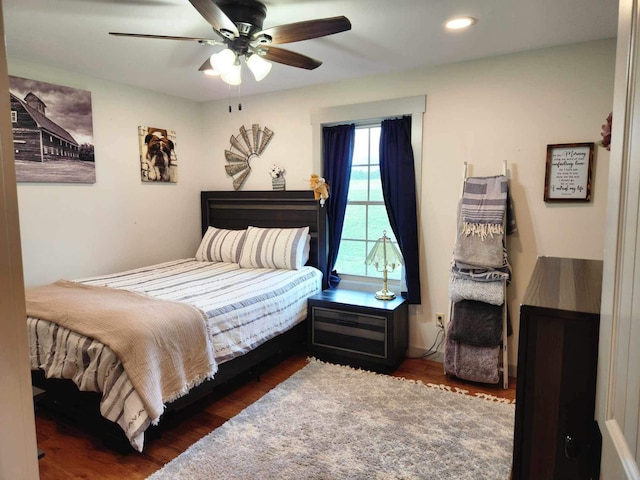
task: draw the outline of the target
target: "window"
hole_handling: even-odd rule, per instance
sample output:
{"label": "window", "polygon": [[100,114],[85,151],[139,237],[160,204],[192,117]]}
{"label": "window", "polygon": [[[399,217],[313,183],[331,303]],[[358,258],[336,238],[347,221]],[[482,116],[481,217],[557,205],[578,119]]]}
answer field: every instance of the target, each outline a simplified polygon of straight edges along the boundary
{"label": "window", "polygon": [[[369,248],[382,234],[384,227],[378,221],[382,218],[387,222],[386,211],[382,199],[378,162],[378,141],[381,121],[387,118],[411,115],[411,140],[415,161],[416,191],[418,203],[420,202],[423,115],[426,109],[426,95],[414,96],[363,103],[333,106],[318,109],[311,114],[312,132],[312,172],[323,172],[322,145],[322,127],[353,123],[358,124],[354,156],[353,169],[367,169],[367,180],[361,179],[360,188],[366,182],[367,199],[363,204],[361,199],[353,197],[359,189],[351,185],[340,247],[335,268],[342,278],[340,287],[368,291],[374,283],[378,286],[381,275],[376,273],[374,267],[366,267],[364,262]],[[372,151],[372,158],[361,164],[359,151],[362,144],[367,144],[367,156],[372,143],[377,147]],[[361,233],[354,233],[356,215],[351,212],[358,210],[368,212],[362,217],[364,224],[359,226]],[[399,269],[388,277],[392,280],[401,277],[403,271]],[[359,138],[366,133],[359,132],[364,126],[367,131],[368,143]],[[390,226],[386,228],[388,236],[395,242]],[[351,182],[355,182],[359,175],[353,170]],[[375,214],[376,210],[384,212],[384,216]],[[371,136],[377,136],[376,140],[372,140]]]}
{"label": "window", "polygon": [[[374,266],[365,264],[366,257],[376,241],[382,236],[384,230],[393,243],[397,243],[391,228],[384,203],[380,175],[379,158],[380,122],[374,124],[356,127],[351,175],[345,219],[340,247],[336,264],[336,271],[341,275],[349,275],[375,277],[382,277],[382,273],[377,271]],[[388,273],[388,279],[400,279],[401,268]]]}
{"label": "window", "polygon": [[11,111],[11,122],[13,123],[17,123],[17,111]]}

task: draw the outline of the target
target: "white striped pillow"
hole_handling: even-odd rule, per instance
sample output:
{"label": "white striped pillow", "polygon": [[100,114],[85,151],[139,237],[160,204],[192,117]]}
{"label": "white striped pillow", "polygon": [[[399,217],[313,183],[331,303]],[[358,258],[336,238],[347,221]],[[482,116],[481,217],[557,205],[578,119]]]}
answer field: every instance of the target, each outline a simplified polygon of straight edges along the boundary
{"label": "white striped pillow", "polygon": [[289,228],[261,228],[249,226],[247,232],[239,263],[240,268],[263,268],[296,270],[302,268],[306,263],[309,257],[309,248],[310,242],[309,227]]}
{"label": "white striped pillow", "polygon": [[221,229],[210,226],[205,233],[195,255],[196,260],[201,261],[215,262],[238,263],[245,239],[246,230],[233,230]]}

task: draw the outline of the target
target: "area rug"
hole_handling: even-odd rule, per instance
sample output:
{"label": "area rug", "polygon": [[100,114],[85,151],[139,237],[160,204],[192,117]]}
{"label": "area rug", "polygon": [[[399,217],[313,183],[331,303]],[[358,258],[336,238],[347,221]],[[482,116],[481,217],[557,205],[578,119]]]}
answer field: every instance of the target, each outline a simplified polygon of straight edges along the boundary
{"label": "area rug", "polygon": [[149,480],[193,480],[198,479],[231,480],[288,480],[388,479],[507,480],[510,474],[515,405],[505,400],[472,396],[445,388],[325,363],[311,358],[306,366],[220,427],[203,438],[151,476]]}

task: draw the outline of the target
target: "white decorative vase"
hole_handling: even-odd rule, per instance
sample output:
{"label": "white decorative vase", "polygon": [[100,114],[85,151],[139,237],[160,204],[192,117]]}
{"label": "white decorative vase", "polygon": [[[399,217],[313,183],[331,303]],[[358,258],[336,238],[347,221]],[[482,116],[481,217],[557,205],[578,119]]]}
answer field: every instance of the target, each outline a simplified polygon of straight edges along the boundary
{"label": "white decorative vase", "polygon": [[282,191],[286,190],[285,189],[285,181],[284,177],[275,177],[277,178],[272,178],[272,186],[273,190]]}

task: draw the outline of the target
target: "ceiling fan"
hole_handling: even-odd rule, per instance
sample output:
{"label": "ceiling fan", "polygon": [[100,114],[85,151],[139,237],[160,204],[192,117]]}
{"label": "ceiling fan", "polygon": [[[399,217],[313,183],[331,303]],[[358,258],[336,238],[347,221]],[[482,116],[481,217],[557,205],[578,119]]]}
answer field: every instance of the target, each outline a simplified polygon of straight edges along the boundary
{"label": "ceiling fan", "polygon": [[212,27],[217,39],[110,32],[110,35],[144,38],[192,41],[205,45],[225,45],[224,49],[212,55],[201,66],[199,70],[209,74],[218,75],[228,84],[237,85],[241,84],[241,66],[240,61],[243,57],[245,62],[258,82],[270,72],[272,62],[309,70],[319,67],[323,63],[313,58],[273,45],[284,44],[326,36],[351,29],[351,23],[346,17],[340,16],[304,21],[263,29],[263,24],[267,11],[265,5],[257,0],[188,0]]}

